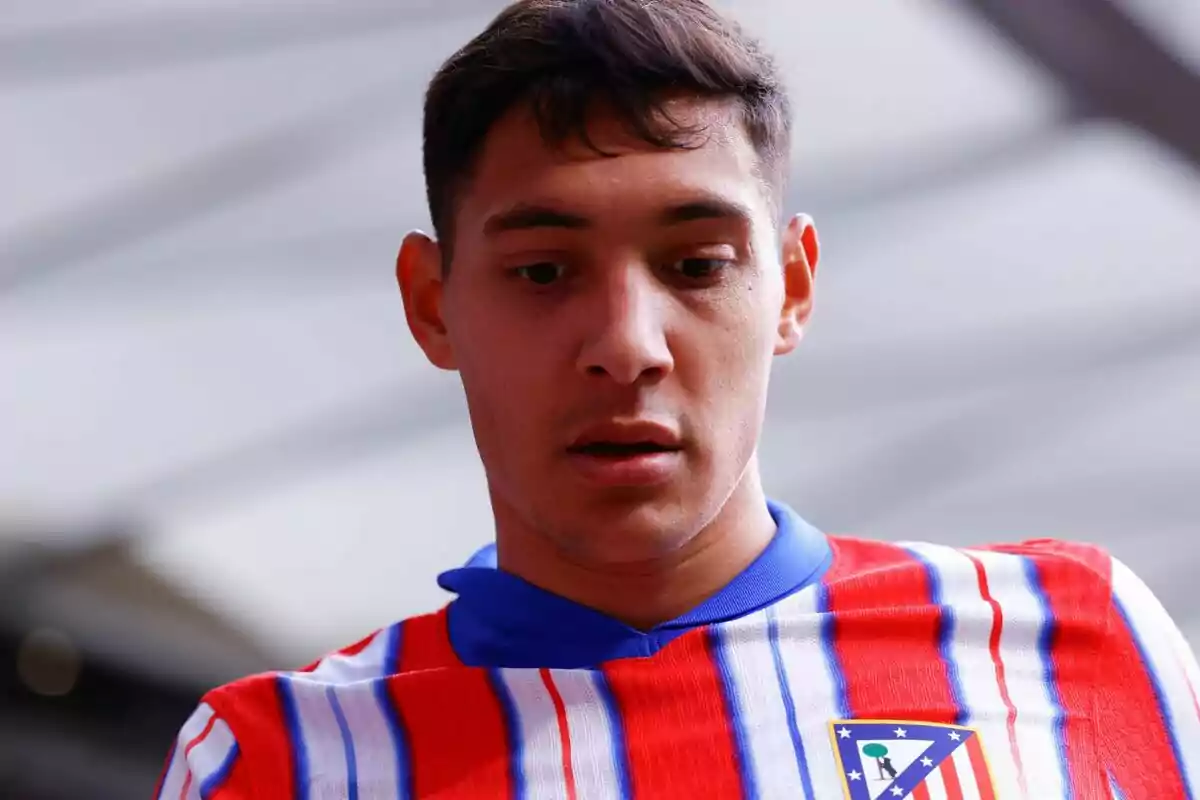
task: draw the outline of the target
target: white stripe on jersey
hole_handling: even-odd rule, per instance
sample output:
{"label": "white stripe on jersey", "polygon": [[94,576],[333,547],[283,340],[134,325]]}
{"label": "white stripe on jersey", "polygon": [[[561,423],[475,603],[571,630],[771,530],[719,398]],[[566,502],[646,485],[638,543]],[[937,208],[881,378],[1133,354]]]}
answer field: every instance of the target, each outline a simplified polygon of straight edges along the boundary
{"label": "white stripe on jersey", "polygon": [[619,796],[619,783],[615,749],[616,743],[610,720],[596,683],[596,674],[589,670],[556,670],[550,670],[552,680],[562,698],[566,710],[572,767],[578,800],[617,800]]}
{"label": "white stripe on jersey", "polygon": [[1188,683],[1189,692],[1200,701],[1200,667],[1192,648],[1183,635],[1181,631],[1173,622],[1164,632],[1169,637]]}
{"label": "white stripe on jersey", "polygon": [[[966,745],[956,749],[951,756],[961,786],[963,800],[982,800],[982,794],[975,776],[974,769],[970,759],[970,753]],[[1017,798],[1018,794],[1009,795],[1002,789],[994,794],[1001,798],[1012,797]],[[993,782],[998,782],[995,773],[995,758],[993,757],[990,762]]]}
{"label": "white stripe on jersey", "polygon": [[[1065,796],[1063,755],[1053,727],[1057,710],[1044,676],[1046,668],[1040,649],[1041,637],[1048,622],[1043,607],[1027,577],[1025,558],[1008,554],[974,550],[966,551],[983,565],[990,593],[1001,609],[1002,626],[999,647],[1000,659],[1004,665],[1010,699],[1017,710],[1016,737],[1029,791],[1038,791],[1037,797],[1053,798]],[[998,753],[985,742],[994,770]]]}
{"label": "white stripe on jersey", "polygon": [[204,784],[225,765],[236,744],[232,731],[224,721],[217,718],[208,734],[191,749],[188,755],[188,760],[193,776],[191,793],[198,797],[200,787]]}
{"label": "white stripe on jersey", "polygon": [[[787,718],[781,686],[777,679],[774,658],[768,634],[768,617],[764,611],[718,626],[722,662],[729,668],[736,709],[743,719],[733,721],[744,733],[745,757],[755,779],[759,795],[766,798],[783,797],[803,798],[804,789]],[[830,746],[826,735],[826,750]],[[746,719],[753,724],[743,724]]]}
{"label": "white stripe on jersey", "polygon": [[171,759],[162,778],[161,788],[155,800],[176,800],[179,796],[188,772],[183,746],[177,744],[171,755]]}
{"label": "white stripe on jersey", "polygon": [[935,767],[928,775],[923,782],[928,792],[930,800],[948,800],[949,797],[941,771],[939,767]]}
{"label": "white stripe on jersey", "polygon": [[323,658],[312,672],[297,674],[311,680],[337,684],[343,684],[366,680],[371,680],[382,676],[384,664],[388,655],[387,650],[390,640],[390,628],[385,628],[375,634],[368,645],[354,655],[347,655],[336,653]]}
{"label": "white stripe on jersey", "polygon": [[511,699],[517,716],[516,723],[521,743],[521,768],[527,789],[526,796],[540,800],[567,800],[567,789],[562,746],[558,721],[553,701],[539,670],[505,668],[498,671]]}
{"label": "white stripe on jersey", "polygon": [[840,718],[833,681],[833,670],[837,667],[828,660],[822,637],[823,615],[817,612],[818,586],[814,585],[783,599],[774,605],[778,628],[780,652],[786,679],[796,712],[797,722],[812,785],[819,798],[827,787],[842,786],[843,777],[837,767],[828,727],[830,721]]}
{"label": "white stripe on jersey", "polygon": [[[962,551],[940,545],[914,543],[903,545],[932,567],[940,587],[941,601],[954,617],[953,634],[949,643],[949,657],[960,685],[967,718],[962,723],[977,729],[991,761],[998,796],[1018,798],[1021,794],[1017,762],[1012,753],[1008,725],[1008,709],[1004,701],[990,649],[994,623],[993,609],[981,593],[975,564]],[[1001,664],[1005,654],[1001,651]]]}
{"label": "white stripe on jersey", "polygon": [[178,735],[171,761],[164,776],[159,797],[164,800],[177,800],[180,796],[190,771],[187,755],[187,748],[205,729],[216,712],[206,703],[200,703],[182,727]]}
{"label": "white stripe on jersey", "polygon": [[[964,747],[958,747],[944,764],[947,769],[952,769],[957,778],[962,793],[952,796],[963,800],[982,800],[982,795],[975,777],[968,750]],[[930,800],[950,800],[951,796],[941,764],[932,770],[923,782],[928,792]],[[1010,797],[1016,798],[1020,796],[996,793],[996,797],[1006,800]]]}
{"label": "white stripe on jersey", "polygon": [[1200,717],[1197,713],[1195,691],[1198,687],[1189,682],[1188,671],[1195,672],[1195,658],[1186,648],[1180,649],[1181,636],[1167,612],[1150,589],[1125,565],[1115,558],[1112,562],[1113,595],[1125,614],[1147,662],[1146,666],[1158,688],[1168,721],[1167,733],[1173,737],[1189,789],[1200,792]]}
{"label": "white stripe on jersey", "polygon": [[394,743],[389,726],[373,690],[372,683],[332,687],[346,723],[346,728],[353,744],[359,800],[399,800],[404,766],[397,763]]}
{"label": "white stripe on jersey", "polygon": [[332,706],[326,694],[327,684],[313,681],[304,676],[295,675],[282,677],[287,681],[295,705],[298,721],[300,742],[295,743],[296,748],[303,747],[307,758],[309,776],[313,784],[313,797],[336,796],[340,795],[322,795],[322,791],[346,790],[348,779],[347,764],[339,726]]}

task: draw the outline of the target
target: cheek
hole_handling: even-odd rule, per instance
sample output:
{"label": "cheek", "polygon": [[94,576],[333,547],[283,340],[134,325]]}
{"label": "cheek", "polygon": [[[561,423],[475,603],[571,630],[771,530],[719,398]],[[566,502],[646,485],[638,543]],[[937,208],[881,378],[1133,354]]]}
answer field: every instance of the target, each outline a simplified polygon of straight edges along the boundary
{"label": "cheek", "polygon": [[498,327],[469,325],[458,331],[454,347],[460,374],[481,449],[519,448],[522,442],[533,437],[539,420],[547,419],[546,406],[553,401],[555,383],[545,343],[537,337],[527,340],[520,324]]}
{"label": "cheek", "polygon": [[755,287],[740,292],[722,317],[725,323],[716,327],[714,341],[706,348],[710,353],[719,354],[716,358],[724,381],[735,383],[730,388],[735,391],[749,391],[757,378],[769,370],[772,359],[778,315],[768,310],[764,288]]}
{"label": "cheek", "polygon": [[710,425],[721,430],[721,435],[739,440],[743,434],[755,435],[761,423],[773,357],[776,327],[775,318],[753,292],[746,292],[721,315],[722,324],[707,326],[705,341],[686,346],[688,370],[693,376],[691,392],[699,394],[699,413],[708,417]]}

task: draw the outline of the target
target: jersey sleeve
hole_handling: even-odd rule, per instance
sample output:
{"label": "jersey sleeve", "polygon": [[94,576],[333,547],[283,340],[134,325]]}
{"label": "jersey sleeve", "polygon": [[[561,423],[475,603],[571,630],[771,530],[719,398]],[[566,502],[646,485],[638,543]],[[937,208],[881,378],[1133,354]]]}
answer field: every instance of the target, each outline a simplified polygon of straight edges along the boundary
{"label": "jersey sleeve", "polygon": [[251,793],[237,741],[231,728],[208,704],[202,702],[183,726],[171,749],[154,795],[155,800],[249,800]]}
{"label": "jersey sleeve", "polygon": [[1196,796],[1200,788],[1200,670],[1191,647],[1156,596],[1132,570],[1117,559],[1112,559],[1111,583],[1112,589],[1107,632],[1099,656],[1095,727],[1099,748],[1116,797],[1125,800]]}

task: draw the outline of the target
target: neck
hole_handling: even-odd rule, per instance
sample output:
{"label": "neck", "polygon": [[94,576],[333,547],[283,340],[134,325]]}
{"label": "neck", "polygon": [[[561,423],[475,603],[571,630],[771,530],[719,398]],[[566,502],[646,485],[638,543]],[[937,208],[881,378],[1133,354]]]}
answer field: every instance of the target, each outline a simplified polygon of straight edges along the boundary
{"label": "neck", "polygon": [[690,536],[684,535],[682,545],[664,554],[632,562],[608,563],[586,559],[557,547],[552,538],[522,525],[502,524],[502,515],[497,512],[497,537],[500,567],[545,590],[601,612],[638,629],[646,630],[681,616],[714,595],[755,560],[769,544],[776,528],[768,510],[756,467],[752,464],[735,490],[713,519]]}

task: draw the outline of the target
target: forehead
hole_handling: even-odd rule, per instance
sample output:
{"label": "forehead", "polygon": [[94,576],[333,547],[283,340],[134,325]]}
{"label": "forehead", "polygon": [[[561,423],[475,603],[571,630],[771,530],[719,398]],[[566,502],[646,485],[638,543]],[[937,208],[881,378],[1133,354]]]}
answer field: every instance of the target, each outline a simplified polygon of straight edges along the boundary
{"label": "forehead", "polygon": [[473,175],[460,196],[456,225],[457,236],[466,237],[482,232],[485,220],[507,208],[531,203],[558,207],[602,221],[631,222],[658,214],[664,205],[689,201],[694,196],[726,199],[730,205],[751,209],[756,222],[772,225],[772,206],[756,152],[736,114],[725,103],[678,100],[664,107],[674,120],[699,131],[686,148],[662,149],[640,139],[615,115],[598,110],[589,121],[587,134],[595,148],[573,137],[559,146],[546,143],[532,114],[525,108],[514,109],[492,128],[479,155]]}

